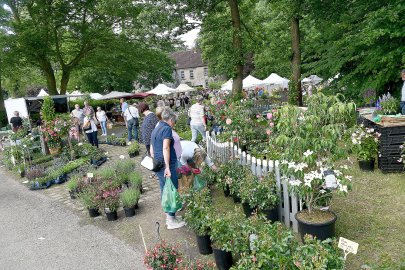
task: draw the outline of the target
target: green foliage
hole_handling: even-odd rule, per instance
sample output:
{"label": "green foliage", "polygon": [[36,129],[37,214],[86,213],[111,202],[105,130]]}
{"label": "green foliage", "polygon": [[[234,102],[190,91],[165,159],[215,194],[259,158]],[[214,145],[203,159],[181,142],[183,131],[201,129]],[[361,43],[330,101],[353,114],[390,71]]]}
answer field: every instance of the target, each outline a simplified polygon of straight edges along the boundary
{"label": "green foliage", "polygon": [[76,191],[79,185],[79,182],[82,177],[80,175],[76,175],[72,177],[70,177],[70,179],[66,185],[69,191]]}
{"label": "green foliage", "polygon": [[97,191],[96,187],[91,185],[87,185],[78,195],[78,197],[83,204],[87,209],[98,209],[99,207],[96,199]]}
{"label": "green foliage", "polygon": [[55,111],[55,107],[54,102],[52,98],[48,96],[44,97],[41,109],[41,116],[42,120],[46,123],[49,123],[55,120],[56,116]]}
{"label": "green foliage", "polygon": [[131,172],[129,175],[128,180],[132,188],[140,188],[142,185],[142,174],[138,172]]}
{"label": "green foliage", "polygon": [[378,151],[379,139],[379,133],[375,132],[374,129],[366,128],[363,126],[359,126],[354,128],[351,135],[351,143],[353,151],[356,155],[358,160],[366,161],[367,160],[375,159],[377,155]]}
{"label": "green foliage", "polygon": [[123,205],[123,207],[130,208],[136,205],[137,204],[140,197],[140,193],[139,189],[136,189],[132,188],[124,191],[120,194],[120,198]]}
{"label": "green foliage", "polygon": [[198,191],[194,190],[190,190],[188,194],[184,196],[184,201],[187,206],[184,218],[188,225],[197,235],[202,236],[209,234],[210,228],[210,221],[214,212],[214,210],[212,206],[212,202],[209,189],[204,187],[202,190]]}
{"label": "green foliage", "polygon": [[399,100],[393,97],[390,97],[380,103],[381,109],[381,113],[387,115],[392,114],[396,114],[399,110],[399,104],[400,104]]}
{"label": "green foliage", "polygon": [[127,154],[134,154],[138,153],[139,155],[140,148],[139,143],[137,141],[133,141],[128,148],[127,152],[129,153]]}

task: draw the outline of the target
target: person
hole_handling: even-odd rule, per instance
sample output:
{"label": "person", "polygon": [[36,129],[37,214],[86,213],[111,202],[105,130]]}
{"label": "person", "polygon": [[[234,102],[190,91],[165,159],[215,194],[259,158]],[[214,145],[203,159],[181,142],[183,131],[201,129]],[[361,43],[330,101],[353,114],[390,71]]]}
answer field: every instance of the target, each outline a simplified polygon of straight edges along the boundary
{"label": "person", "polygon": [[403,79],[403,84],[401,92],[401,99],[400,106],[402,115],[405,115],[405,69],[403,69],[401,73],[402,81]]}
{"label": "person", "polygon": [[102,131],[102,135],[100,136],[107,136],[107,122],[108,118],[104,110],[101,109],[101,107],[97,107],[97,111],[96,116],[100,124]]}
{"label": "person", "polygon": [[126,123],[128,132],[128,142],[132,141],[133,137],[135,141],[138,141],[138,135],[139,119],[139,115],[137,107],[136,109],[137,104],[133,104],[133,105],[128,106],[124,113],[124,119],[126,119]]}
{"label": "person", "polygon": [[153,130],[159,121],[158,117],[151,111],[150,110],[148,104],[142,102],[138,105],[138,109],[139,113],[144,115],[144,117],[140,130],[141,131],[140,142],[145,145],[147,152],[148,156],[150,154],[151,134]]}
{"label": "person", "polygon": [[97,148],[99,147],[98,143],[97,132],[97,127],[95,123],[94,116],[90,116],[91,114],[87,115],[86,115],[84,119],[83,126],[84,127],[90,123],[88,128],[83,128],[84,132],[85,132],[87,137],[90,144],[97,147]]}
{"label": "person", "polygon": [[168,101],[169,103],[170,108],[174,108],[173,107],[175,103],[174,98],[172,97],[170,97]]}
{"label": "person", "polygon": [[187,165],[187,164],[194,168],[197,168],[201,166],[202,162],[205,162],[212,170],[216,171],[217,169],[216,165],[212,161],[206,153],[204,149],[202,149],[199,145],[194,142],[185,140],[184,140],[180,142],[182,150],[182,153],[180,159],[180,163],[183,165]]}
{"label": "person", "polygon": [[84,107],[82,111],[83,111],[84,116],[82,117],[86,117],[86,116],[90,118],[94,118],[95,114],[93,107],[89,105],[87,101],[84,102]]}
{"label": "person", "polygon": [[15,116],[11,117],[10,122],[11,123],[13,132],[17,132],[23,125],[22,119],[19,115],[19,113],[18,111],[14,111],[13,115]]}
{"label": "person", "polygon": [[177,97],[175,101],[175,105],[176,111],[179,111],[180,109],[181,104],[180,97]]}
{"label": "person", "polygon": [[[124,114],[128,107],[128,103],[124,101],[126,100],[123,98],[120,99],[121,109],[121,113],[122,111],[121,115],[124,116]],[[125,116],[124,119],[125,121]]]}
{"label": "person", "polygon": [[188,114],[189,117],[191,118],[190,125],[192,132],[192,139],[191,141],[195,142],[199,132],[202,136],[204,141],[206,138],[206,133],[205,135],[206,126],[204,110],[204,106],[202,105],[203,99],[200,95],[196,99],[196,103],[190,107]]}
{"label": "person", "polygon": [[[162,169],[156,173],[158,177],[160,186],[161,194],[162,195],[166,177],[171,179],[176,189],[178,189],[178,177],[176,172],[177,164],[177,158],[174,147],[174,142],[172,129],[177,120],[177,116],[170,108],[165,108],[162,112],[162,121],[160,121],[158,125],[153,131],[151,137],[151,155],[154,159],[163,163],[164,165]],[[185,222],[178,218],[176,218],[175,212],[173,213],[166,213],[166,224],[168,229],[176,229],[185,226]]]}
{"label": "person", "polygon": [[83,110],[80,108],[79,104],[75,104],[75,109],[73,109],[71,113],[71,117],[76,118],[78,119],[80,124],[83,124],[84,116]]}

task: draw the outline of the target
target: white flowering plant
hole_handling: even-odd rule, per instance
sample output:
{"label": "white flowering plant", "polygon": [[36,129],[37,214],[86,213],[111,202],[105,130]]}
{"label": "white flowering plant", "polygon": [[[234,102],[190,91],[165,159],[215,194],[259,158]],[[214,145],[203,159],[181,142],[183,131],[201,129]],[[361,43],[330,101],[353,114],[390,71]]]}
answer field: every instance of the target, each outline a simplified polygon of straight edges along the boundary
{"label": "white flowering plant", "polygon": [[401,152],[401,157],[399,161],[397,162],[403,162],[405,165],[405,141],[404,144],[400,146]]}
{"label": "white flowering plant", "polygon": [[357,157],[358,160],[370,160],[375,158],[378,154],[378,150],[379,138],[381,134],[377,132],[372,128],[366,128],[363,124],[354,128],[354,129],[351,135],[351,140],[352,148]]}
{"label": "white flowering plant", "polygon": [[284,176],[284,180],[288,180],[289,189],[305,202],[309,213],[316,209],[326,206],[325,203],[328,204],[331,198],[333,193],[347,194],[351,187],[352,176],[346,174],[345,172],[348,168],[346,165],[335,168],[328,164],[327,160],[318,158],[320,157],[311,150],[306,150],[300,162],[288,161],[284,160],[280,162],[280,166],[284,174],[289,176],[290,178]]}

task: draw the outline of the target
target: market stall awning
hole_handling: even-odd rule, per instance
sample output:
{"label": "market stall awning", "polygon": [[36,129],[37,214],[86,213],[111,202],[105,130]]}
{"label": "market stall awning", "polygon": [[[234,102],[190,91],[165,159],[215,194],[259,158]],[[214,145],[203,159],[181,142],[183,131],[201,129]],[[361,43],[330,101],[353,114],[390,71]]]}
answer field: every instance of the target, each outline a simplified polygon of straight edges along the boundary
{"label": "market stall awning", "polygon": [[308,83],[317,84],[321,82],[322,80],[323,82],[323,79],[316,75],[311,75],[308,77],[303,79],[302,82],[303,83]]}
{"label": "market stall awning", "polygon": [[49,94],[43,89],[41,89],[39,94],[36,96],[39,97],[49,96]]}
{"label": "market stall awning", "polygon": [[163,84],[159,84],[153,89],[147,92],[146,93],[158,95],[166,95],[171,94],[176,90],[174,89],[169,87]]}
{"label": "market stall awning", "polygon": [[248,75],[243,81],[243,88],[250,88],[258,86],[264,85],[263,81],[252,76],[252,75]]}
{"label": "market stall awning", "polygon": [[233,80],[231,79],[226,82],[227,83],[222,84],[221,89],[221,90],[226,91],[231,91],[232,89]]}
{"label": "market stall awning", "polygon": [[186,84],[180,84],[175,90],[174,92],[178,93],[183,92],[195,91],[196,89],[193,88]]}
{"label": "market stall awning", "polygon": [[267,78],[262,81],[267,85],[278,85],[283,87],[284,88],[288,88],[288,86],[289,80],[280,76],[279,75],[275,73],[271,73]]}
{"label": "market stall awning", "polygon": [[98,93],[90,93],[90,95],[91,99],[98,100],[102,98],[104,96]]}
{"label": "market stall awning", "polygon": [[116,91],[113,91],[108,94],[105,95],[98,99],[100,100],[117,99],[122,98],[126,98],[130,97],[134,95],[133,93],[120,92]]}

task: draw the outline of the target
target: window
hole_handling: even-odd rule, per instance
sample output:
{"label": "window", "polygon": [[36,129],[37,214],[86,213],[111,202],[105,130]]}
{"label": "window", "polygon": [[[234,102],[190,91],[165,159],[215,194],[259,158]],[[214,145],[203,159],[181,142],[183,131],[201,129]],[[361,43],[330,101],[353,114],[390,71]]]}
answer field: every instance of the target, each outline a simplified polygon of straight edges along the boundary
{"label": "window", "polygon": [[190,71],[190,79],[194,79],[194,70],[190,70],[189,73]]}
{"label": "window", "polygon": [[206,66],[204,69],[204,76],[207,77],[208,77],[208,69]]}
{"label": "window", "polygon": [[181,80],[184,80],[185,78],[185,74],[183,70],[180,71],[180,76]]}

